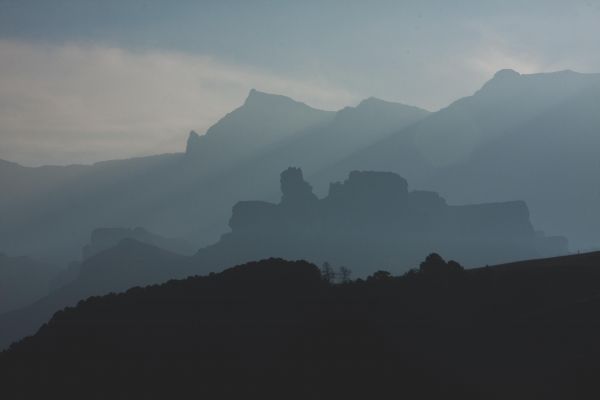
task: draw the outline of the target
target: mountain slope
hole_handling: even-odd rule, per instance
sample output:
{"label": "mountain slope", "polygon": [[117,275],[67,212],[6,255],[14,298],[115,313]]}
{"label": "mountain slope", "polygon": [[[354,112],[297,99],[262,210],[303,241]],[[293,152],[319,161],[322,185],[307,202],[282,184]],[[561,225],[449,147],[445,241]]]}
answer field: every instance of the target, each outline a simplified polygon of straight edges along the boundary
{"label": "mountain slope", "polygon": [[200,136],[192,132],[188,141],[186,153],[202,166],[213,168],[221,167],[242,161],[256,155],[256,152],[272,146],[282,140],[307,129],[328,122],[334,117],[335,113],[326,111],[318,110],[284,96],[264,93],[252,89],[243,105],[227,115],[207,130],[206,134]]}
{"label": "mountain slope", "polygon": [[[414,131],[417,147],[430,163],[436,166],[445,166],[463,161],[479,147],[500,136],[511,133],[513,129],[561,105],[569,103],[573,98],[590,89],[600,90],[600,74],[582,74],[571,71],[562,71],[553,73],[522,75],[512,70],[501,70],[477,92],[472,96],[457,101],[417,126]],[[576,125],[576,120],[571,120],[572,124]]]}
{"label": "mountain slope", "polygon": [[533,224],[550,233],[565,235],[570,238],[574,248],[588,248],[598,246],[600,239],[598,225],[600,197],[598,175],[600,168],[595,153],[600,143],[600,121],[597,111],[600,107],[600,74],[582,74],[570,71],[540,74],[522,75],[510,70],[504,70],[499,72],[475,94],[457,101],[445,108],[371,146],[357,152],[334,166],[317,173],[320,179],[326,179],[348,169],[380,169],[399,173],[419,188],[438,191],[452,203],[468,203],[524,199],[531,208]]}
{"label": "mountain slope", "polygon": [[459,202],[522,198],[531,206],[533,223],[545,232],[566,234],[575,248],[590,248],[600,245],[600,163],[597,156],[597,150],[600,146],[600,83],[595,86],[590,84],[576,94],[540,112],[535,116],[479,147],[462,163],[438,170],[426,185],[441,191],[452,201]]}

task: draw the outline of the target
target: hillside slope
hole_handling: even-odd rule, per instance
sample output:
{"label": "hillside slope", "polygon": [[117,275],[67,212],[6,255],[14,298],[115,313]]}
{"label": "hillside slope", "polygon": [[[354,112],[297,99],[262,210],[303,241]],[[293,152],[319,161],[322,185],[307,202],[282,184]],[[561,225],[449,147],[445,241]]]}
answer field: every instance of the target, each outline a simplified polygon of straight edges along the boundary
{"label": "hillside slope", "polygon": [[322,279],[315,265],[272,259],[236,267],[210,277],[196,277],[145,288],[134,288],[123,294],[92,298],[55,315],[35,336],[22,341],[0,356],[0,370],[4,393],[26,399],[44,394],[68,399],[95,396],[107,398],[190,398],[200,396],[228,399],[244,397],[279,398],[323,398],[408,397],[416,399],[532,399],[591,399],[600,393],[596,383],[600,346],[597,340],[600,310],[600,252],[548,260],[533,260],[521,264],[464,271],[458,265],[431,254],[417,270],[398,278],[381,272],[364,281],[333,285]]}

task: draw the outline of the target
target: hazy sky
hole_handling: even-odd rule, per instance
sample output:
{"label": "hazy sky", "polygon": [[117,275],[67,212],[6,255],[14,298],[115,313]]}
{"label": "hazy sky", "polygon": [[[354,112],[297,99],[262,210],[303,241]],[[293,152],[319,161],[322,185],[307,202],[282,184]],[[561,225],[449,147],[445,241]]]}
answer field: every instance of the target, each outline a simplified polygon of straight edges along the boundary
{"label": "hazy sky", "polygon": [[29,0],[0,0],[0,158],[28,165],[67,164],[182,150],[189,130],[204,131],[220,117],[242,103],[250,88],[288,95],[316,107],[334,110],[372,96],[435,110],[460,97],[473,93],[500,68],[512,68],[524,73],[569,69],[600,73],[600,0],[576,1],[480,1],[287,1]]}

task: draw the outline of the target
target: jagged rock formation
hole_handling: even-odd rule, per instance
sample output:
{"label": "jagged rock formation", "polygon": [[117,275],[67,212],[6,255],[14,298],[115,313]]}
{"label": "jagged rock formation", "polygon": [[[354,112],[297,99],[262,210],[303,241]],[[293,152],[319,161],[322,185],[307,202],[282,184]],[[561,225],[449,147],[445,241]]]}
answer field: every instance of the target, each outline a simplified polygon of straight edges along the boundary
{"label": "jagged rock formation", "polygon": [[557,238],[549,239],[533,229],[526,204],[520,201],[473,205],[451,206],[435,192],[409,191],[407,181],[395,173],[353,171],[345,182],[331,183],[328,196],[320,200],[313,194],[311,186],[304,180],[300,168],[289,168],[281,174],[282,201],[278,204],[256,201],[240,202],[234,207],[230,222],[232,232],[223,236],[219,243],[200,251],[196,257],[209,263],[216,261],[223,265],[274,256],[292,259],[304,259],[319,263],[326,261],[356,269],[359,276],[384,267],[403,270],[410,267],[432,251],[438,251],[469,266],[488,264],[566,252],[566,241]]}
{"label": "jagged rock formation", "polygon": [[317,196],[313,192],[312,186],[304,180],[302,170],[298,168],[289,168],[281,173],[280,184],[282,196],[281,201],[282,207],[310,206],[317,200]]}

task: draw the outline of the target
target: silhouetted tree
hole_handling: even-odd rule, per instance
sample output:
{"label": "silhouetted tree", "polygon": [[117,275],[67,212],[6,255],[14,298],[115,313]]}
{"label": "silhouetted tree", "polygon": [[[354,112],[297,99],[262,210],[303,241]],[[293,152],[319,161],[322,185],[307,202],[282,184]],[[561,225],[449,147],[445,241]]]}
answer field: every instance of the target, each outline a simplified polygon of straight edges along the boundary
{"label": "silhouetted tree", "polygon": [[344,266],[341,266],[339,269],[339,275],[341,283],[347,283],[350,281],[352,272],[351,269],[348,268]]}
{"label": "silhouetted tree", "polygon": [[383,281],[390,280],[392,277],[389,271],[379,270],[367,278],[367,281]]}
{"label": "silhouetted tree", "polygon": [[437,274],[445,270],[446,264],[445,260],[437,253],[430,253],[426,258],[420,265],[419,272],[423,274],[431,274],[429,275]]}
{"label": "silhouetted tree", "polygon": [[464,267],[463,267],[457,262],[453,260],[451,260],[447,262],[448,271],[452,273],[460,273],[464,271]]}
{"label": "silhouetted tree", "polygon": [[430,253],[420,265],[419,270],[419,274],[425,276],[436,278],[448,279],[448,278],[461,275],[464,269],[458,262],[451,260],[447,262],[437,253]]}
{"label": "silhouetted tree", "polygon": [[333,282],[335,278],[335,273],[333,269],[329,263],[325,261],[322,265],[321,270],[321,276],[324,281],[328,283],[333,283]]}

